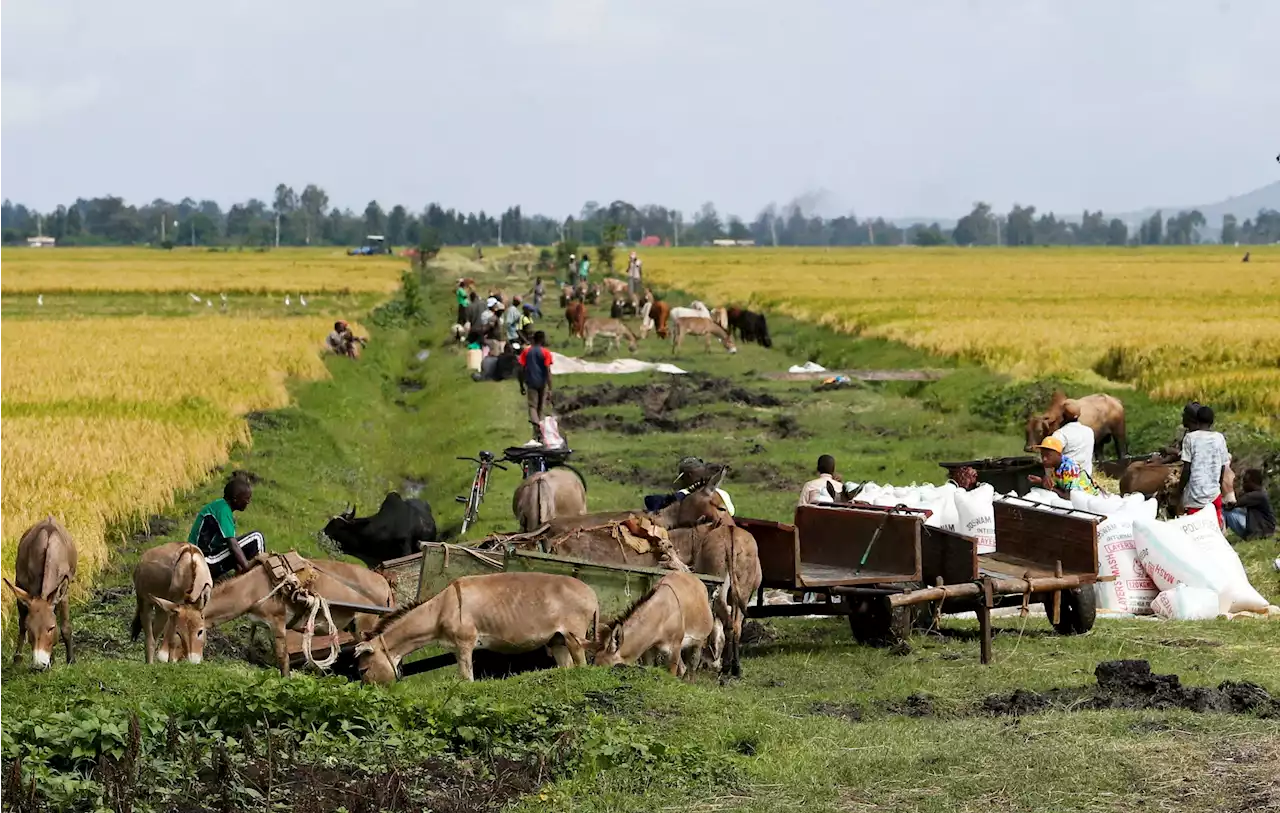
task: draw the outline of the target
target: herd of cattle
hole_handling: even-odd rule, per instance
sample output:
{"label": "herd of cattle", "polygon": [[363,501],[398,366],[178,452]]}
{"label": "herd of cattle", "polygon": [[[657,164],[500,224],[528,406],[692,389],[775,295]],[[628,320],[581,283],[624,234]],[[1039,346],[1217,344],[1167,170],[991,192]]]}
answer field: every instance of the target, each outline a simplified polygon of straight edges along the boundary
{"label": "herd of cattle", "polygon": [[[587,350],[592,351],[597,336],[609,339],[615,350],[625,338],[634,353],[638,342],[653,331],[662,339],[671,338],[674,352],[678,351],[686,336],[702,336],[708,351],[714,338],[730,353],[736,352],[735,339],[758,343],[766,348],[773,347],[765,314],[738,307],[709,309],[703,302],[695,301],[686,307],[673,307],[647,290],[642,298],[626,292],[626,281],[607,278],[605,287],[613,296],[609,317],[591,316],[587,306],[600,303],[601,287],[592,285],[565,286],[561,292],[561,304],[565,308],[564,319],[572,336],[582,339]],[[639,329],[633,329],[625,320],[629,317],[638,317]]]}

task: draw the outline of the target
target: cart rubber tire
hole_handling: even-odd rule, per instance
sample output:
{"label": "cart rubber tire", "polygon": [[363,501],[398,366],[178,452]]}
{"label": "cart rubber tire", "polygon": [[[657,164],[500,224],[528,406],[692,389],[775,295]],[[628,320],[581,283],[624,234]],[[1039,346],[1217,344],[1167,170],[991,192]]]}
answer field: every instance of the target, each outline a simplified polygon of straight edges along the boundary
{"label": "cart rubber tire", "polygon": [[851,603],[849,618],[851,631],[855,640],[860,643],[874,646],[889,647],[900,644],[909,640],[915,615],[912,607],[891,607],[887,597],[855,598]]}
{"label": "cart rubber tire", "polygon": [[[1097,608],[1096,593],[1092,584],[1078,588],[1061,591],[1060,621],[1052,626],[1059,635],[1073,635],[1086,633],[1091,630],[1095,623]],[[1045,602],[1045,610],[1052,623],[1052,597]]]}

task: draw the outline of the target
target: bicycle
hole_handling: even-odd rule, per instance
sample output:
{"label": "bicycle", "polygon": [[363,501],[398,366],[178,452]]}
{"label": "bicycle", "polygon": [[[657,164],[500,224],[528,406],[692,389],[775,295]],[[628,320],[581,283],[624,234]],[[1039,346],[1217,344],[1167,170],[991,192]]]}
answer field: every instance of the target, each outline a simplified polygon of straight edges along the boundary
{"label": "bicycle", "polygon": [[469,527],[475,523],[478,518],[479,503],[483,502],[489,479],[490,470],[495,467],[505,471],[507,467],[496,461],[493,452],[481,451],[478,459],[473,457],[457,457],[458,460],[470,461],[478,464],[471,488],[469,497],[457,496],[456,501],[466,505],[460,534],[465,534]]}

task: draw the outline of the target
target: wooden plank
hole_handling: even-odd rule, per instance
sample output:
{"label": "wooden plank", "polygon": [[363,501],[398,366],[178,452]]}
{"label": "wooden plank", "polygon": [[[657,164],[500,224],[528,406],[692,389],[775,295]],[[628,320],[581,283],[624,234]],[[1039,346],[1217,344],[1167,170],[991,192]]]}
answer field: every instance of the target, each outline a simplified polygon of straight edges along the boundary
{"label": "wooden plank", "polygon": [[416,593],[416,600],[420,602],[427,600],[439,593],[455,579],[467,575],[479,575],[499,572],[503,569],[500,563],[496,568],[491,562],[495,558],[492,552],[475,552],[483,554],[478,556],[468,549],[442,543],[424,543],[423,547],[419,581]]}
{"label": "wooden plank", "polygon": [[763,587],[781,589],[794,588],[799,582],[799,543],[794,526],[777,522],[747,518],[735,518],[735,523],[752,534],[757,544],[758,555],[761,565]]}
{"label": "wooden plank", "polygon": [[923,526],[921,541],[921,570],[923,583],[934,586],[940,578],[944,584],[970,581],[979,577],[979,558],[976,551],[976,539],[938,528]]}
{"label": "wooden plank", "polygon": [[[916,581],[921,579],[921,538],[922,515],[858,508],[806,505],[797,507],[795,518],[801,567],[799,586],[827,586]],[[805,571],[813,565],[832,566],[846,570],[847,577],[837,582],[823,576],[813,583],[804,577]]]}
{"label": "wooden plank", "polygon": [[1059,561],[1065,573],[1096,575],[1098,570],[1097,551],[1097,525],[1105,517],[1078,510],[1056,509],[1018,498],[1005,498],[994,501],[995,538],[997,552],[1003,557],[1032,564],[1051,573]]}

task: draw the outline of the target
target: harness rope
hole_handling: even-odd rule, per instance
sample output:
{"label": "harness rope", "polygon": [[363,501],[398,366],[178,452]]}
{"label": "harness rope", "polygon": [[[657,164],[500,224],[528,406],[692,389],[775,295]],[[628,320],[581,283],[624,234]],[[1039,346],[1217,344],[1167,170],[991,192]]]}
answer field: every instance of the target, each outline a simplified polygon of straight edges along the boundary
{"label": "harness rope", "polygon": [[[308,617],[303,630],[303,653],[306,663],[314,665],[322,671],[327,671],[337,660],[339,653],[339,632],[332,618],[328,601],[322,596],[312,592],[299,578],[296,572],[289,572],[264,596],[250,607],[258,607],[284,588],[288,588],[284,596],[286,602],[302,606]],[[331,642],[329,653],[323,660],[315,660],[312,650],[316,618],[322,612],[330,633]]]}

